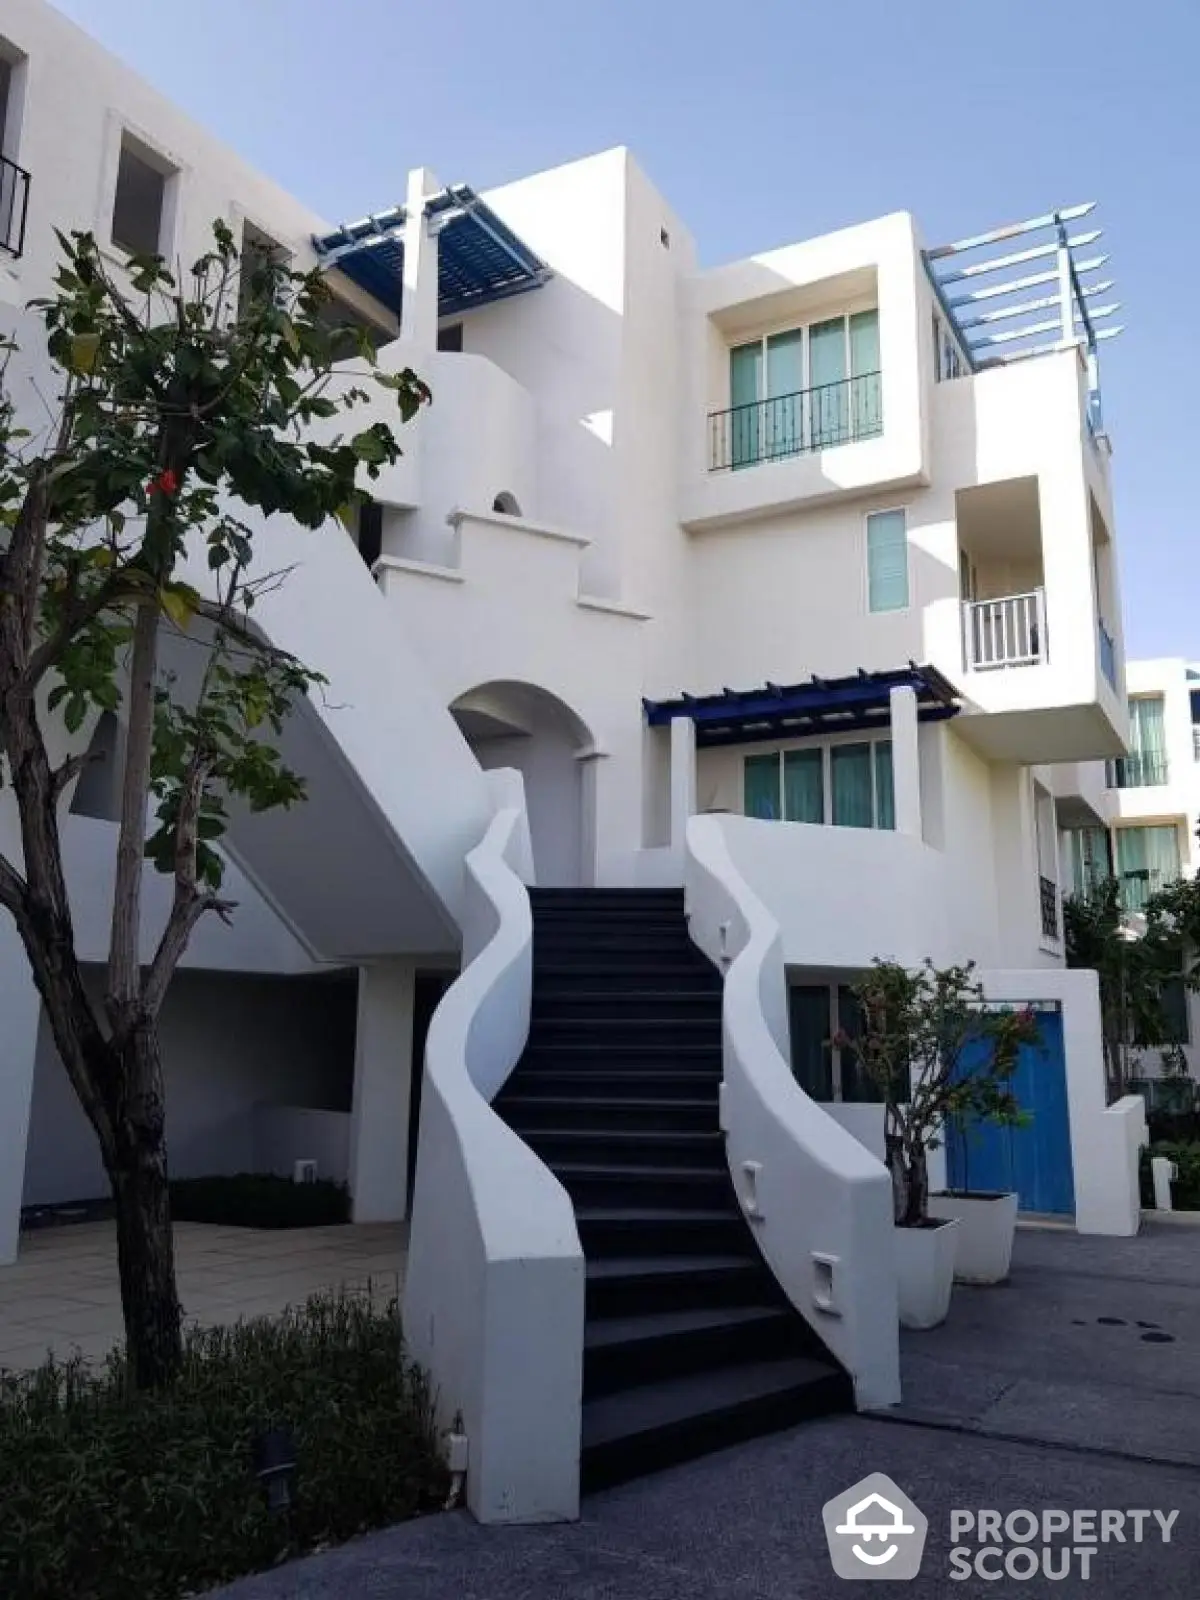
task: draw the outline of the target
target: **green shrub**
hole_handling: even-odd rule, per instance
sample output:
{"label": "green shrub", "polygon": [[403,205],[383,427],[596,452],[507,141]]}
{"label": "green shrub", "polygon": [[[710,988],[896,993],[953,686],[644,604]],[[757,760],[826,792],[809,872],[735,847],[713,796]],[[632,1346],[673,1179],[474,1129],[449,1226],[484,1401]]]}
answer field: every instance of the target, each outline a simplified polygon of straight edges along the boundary
{"label": "green shrub", "polygon": [[[189,1331],[183,1372],[175,1388],[157,1395],[132,1391],[120,1355],[96,1371],[76,1361],[47,1365],[28,1375],[0,1374],[0,1595],[11,1600],[169,1600],[271,1565],[283,1556],[413,1516],[441,1502],[447,1485],[425,1379],[404,1356],[396,1303],[373,1308],[367,1296],[314,1297],[304,1309],[231,1327]],[[291,1429],[297,1447],[292,1512],[272,1519],[253,1471],[251,1443],[257,1431],[281,1424]]]}
{"label": "green shrub", "polygon": [[1157,1141],[1141,1152],[1141,1195],[1143,1206],[1154,1207],[1153,1185],[1150,1165],[1151,1157],[1163,1156],[1177,1165],[1177,1175],[1171,1186],[1173,1207],[1182,1210],[1200,1210],[1200,1141],[1177,1142]]}
{"label": "green shrub", "polygon": [[172,1180],[170,1187],[172,1213],[174,1220],[268,1229],[286,1229],[349,1223],[350,1201],[346,1185],[327,1180],[301,1184],[270,1174],[243,1173],[235,1175]]}

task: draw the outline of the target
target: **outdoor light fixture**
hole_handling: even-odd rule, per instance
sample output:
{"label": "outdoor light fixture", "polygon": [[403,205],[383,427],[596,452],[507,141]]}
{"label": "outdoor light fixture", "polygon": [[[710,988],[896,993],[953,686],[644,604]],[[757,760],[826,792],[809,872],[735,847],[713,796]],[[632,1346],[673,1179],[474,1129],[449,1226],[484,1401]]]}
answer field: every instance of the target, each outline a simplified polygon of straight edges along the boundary
{"label": "outdoor light fixture", "polygon": [[292,1503],[292,1481],[296,1467],[296,1456],[294,1440],[290,1430],[283,1426],[276,1426],[256,1435],[252,1443],[255,1474],[265,1488],[268,1508],[272,1515],[287,1513]]}

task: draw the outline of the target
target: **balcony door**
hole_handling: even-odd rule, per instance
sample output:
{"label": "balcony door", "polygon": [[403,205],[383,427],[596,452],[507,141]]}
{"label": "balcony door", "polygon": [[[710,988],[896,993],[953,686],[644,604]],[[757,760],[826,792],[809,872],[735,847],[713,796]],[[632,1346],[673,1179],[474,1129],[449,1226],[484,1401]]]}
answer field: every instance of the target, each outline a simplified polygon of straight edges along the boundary
{"label": "balcony door", "polygon": [[729,461],[736,468],[824,448],[877,434],[881,428],[880,358],[878,311],[873,309],[782,331],[730,349]]}

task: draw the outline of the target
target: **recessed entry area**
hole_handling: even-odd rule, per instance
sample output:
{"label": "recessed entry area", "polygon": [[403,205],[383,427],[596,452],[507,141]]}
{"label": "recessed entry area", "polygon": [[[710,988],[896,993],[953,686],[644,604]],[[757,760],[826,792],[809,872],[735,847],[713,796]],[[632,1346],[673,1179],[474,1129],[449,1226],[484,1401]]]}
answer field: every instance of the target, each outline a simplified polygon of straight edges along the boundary
{"label": "recessed entry area", "polygon": [[515,767],[523,776],[537,883],[542,886],[574,886],[590,880],[585,873],[591,801],[590,786],[593,763],[580,760],[593,744],[583,720],[553,693],[528,683],[498,682],[479,686],[455,701],[450,710],[481,766],[487,770]]}

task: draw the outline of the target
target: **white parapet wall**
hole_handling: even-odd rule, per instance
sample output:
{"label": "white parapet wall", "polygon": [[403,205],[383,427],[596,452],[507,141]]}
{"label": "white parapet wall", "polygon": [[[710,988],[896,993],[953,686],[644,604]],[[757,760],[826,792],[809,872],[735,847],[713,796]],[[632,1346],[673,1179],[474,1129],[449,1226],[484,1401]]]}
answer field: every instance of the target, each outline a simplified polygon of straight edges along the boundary
{"label": "white parapet wall", "polygon": [[882,1163],[799,1088],[789,1065],[786,982],[779,925],[736,868],[726,836],[731,819],[703,815],[688,822],[684,893],[692,938],[724,971],[722,1119],[730,1168],[739,1200],[764,1257],[791,1301],[851,1375],[860,1408],[893,1404],[901,1398],[891,1182]]}
{"label": "white parapet wall", "polygon": [[1116,1236],[1136,1235],[1140,1224],[1139,1153],[1148,1138],[1142,1097],[1130,1094],[1110,1105],[1107,1100],[1097,973],[1089,969],[1048,968],[1025,971],[983,971],[979,974],[987,1000],[1020,1003],[1055,1002],[1061,1005],[1071,1153],[1074,1179],[1076,1229],[1082,1233]]}
{"label": "white parapet wall", "polygon": [[467,1504],[482,1523],[573,1520],[578,1515],[585,1265],[570,1199],[557,1179],[491,1109],[490,1102],[514,1067],[528,1036],[532,972],[532,917],[525,885],[531,874],[531,856],[517,773],[493,774],[500,807],[483,840],[467,857],[463,901],[463,971],[439,1005],[428,1033],[410,1249],[404,1292],[404,1324],[409,1351],[430,1375],[444,1427],[460,1414],[469,1442]]}

